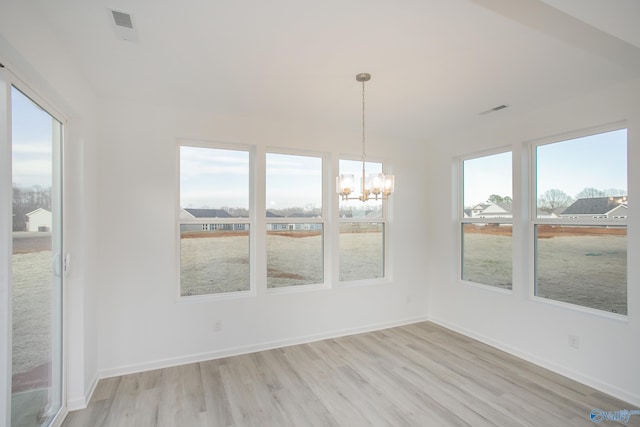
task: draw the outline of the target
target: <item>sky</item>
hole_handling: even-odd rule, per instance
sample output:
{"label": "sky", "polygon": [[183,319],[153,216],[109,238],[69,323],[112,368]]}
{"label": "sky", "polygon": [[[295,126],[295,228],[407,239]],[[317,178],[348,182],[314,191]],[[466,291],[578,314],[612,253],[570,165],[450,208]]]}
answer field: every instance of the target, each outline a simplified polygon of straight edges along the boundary
{"label": "sky", "polygon": [[[249,200],[249,155],[247,151],[183,146],[180,149],[180,202],[182,207],[193,208],[221,208],[226,206],[233,207],[248,208]],[[266,153],[266,209],[280,210],[294,207],[322,209],[323,169],[323,157],[272,153]],[[340,173],[354,173],[357,185],[361,176],[362,161],[340,160]],[[382,163],[366,162],[366,174],[382,172]],[[359,201],[341,202],[341,209],[355,203],[359,208],[381,203],[372,201],[363,204]],[[360,192],[358,184],[355,191]]]}
{"label": "sky", "polygon": [[52,121],[52,117],[15,88],[12,88],[12,179],[14,184],[20,187],[31,187],[37,185],[47,189],[52,186]]}
{"label": "sky", "polygon": [[230,207],[249,208],[249,155],[248,151],[232,150],[225,150],[196,147],[180,146],[180,203],[182,208],[220,208],[226,206]]}
{"label": "sky", "polygon": [[[543,145],[536,147],[537,189],[538,196],[551,189],[558,189],[575,199],[576,195],[585,188],[595,188],[600,190],[620,189],[627,195],[627,140],[626,129],[614,131]],[[491,194],[513,197],[512,185],[512,168],[511,151],[464,161],[464,206],[469,207],[485,202]]]}
{"label": "sky", "polygon": [[595,188],[600,190],[611,189],[621,189],[627,195],[627,134],[626,129],[614,131],[570,140],[558,143],[544,145],[537,147],[537,163],[538,191],[539,195],[550,189],[560,189],[573,198],[585,188]]}
{"label": "sky", "polygon": [[323,166],[321,157],[300,156],[294,155],[271,153],[266,154],[266,203],[267,209],[280,209],[294,207],[311,207],[317,209],[322,209],[322,176]]}
{"label": "sky", "polygon": [[[249,208],[249,153],[245,151],[182,146],[180,150],[180,170],[181,188],[180,201],[182,207],[203,208],[220,208],[225,206],[245,208]],[[266,201],[267,209],[284,209],[294,207],[322,209],[322,157],[267,153],[266,160]]]}

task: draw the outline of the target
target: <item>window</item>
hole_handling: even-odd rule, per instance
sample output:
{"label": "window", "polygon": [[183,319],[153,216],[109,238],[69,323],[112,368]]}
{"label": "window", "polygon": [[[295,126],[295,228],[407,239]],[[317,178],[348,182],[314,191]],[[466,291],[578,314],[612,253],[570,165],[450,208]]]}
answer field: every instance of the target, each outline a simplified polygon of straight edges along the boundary
{"label": "window", "polygon": [[324,242],[323,175],[323,157],[273,153],[266,153],[266,207],[267,232],[266,241],[267,263],[267,288],[276,288],[303,285],[320,284],[324,282]]}
{"label": "window", "polygon": [[512,193],[512,152],[502,152],[502,153],[462,160],[462,208],[459,212],[461,236],[461,266],[460,271],[462,280],[507,289],[512,289],[512,210],[513,206]]}
{"label": "window", "polygon": [[532,179],[535,184],[532,205],[537,207],[532,214],[532,222],[535,260],[534,273],[534,290],[535,296],[595,309],[627,315],[627,130],[623,129],[610,131],[552,143],[533,145],[535,166],[532,170]]}
{"label": "window", "polygon": [[180,296],[187,296],[217,294],[250,290],[250,179],[250,153],[246,150],[227,149],[196,146],[180,145],[180,212],[179,219],[180,241]]}
{"label": "window", "polygon": [[[340,200],[339,205],[339,281],[350,281],[381,278],[385,277],[385,233],[386,223],[382,200],[371,199],[365,202],[358,200]],[[362,170],[362,161],[339,160],[339,174],[353,174],[356,182],[355,193],[361,194]],[[366,162],[365,166],[367,174],[383,172],[382,162]]]}

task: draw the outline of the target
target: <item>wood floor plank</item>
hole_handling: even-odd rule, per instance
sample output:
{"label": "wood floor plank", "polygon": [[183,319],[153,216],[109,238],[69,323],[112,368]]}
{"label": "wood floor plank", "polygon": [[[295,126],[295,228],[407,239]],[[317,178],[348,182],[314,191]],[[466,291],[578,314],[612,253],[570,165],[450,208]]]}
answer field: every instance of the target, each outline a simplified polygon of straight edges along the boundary
{"label": "wood floor plank", "polygon": [[[589,413],[594,407],[609,411],[637,409],[622,401],[472,339],[428,322],[422,322],[406,326],[198,363],[101,380],[87,409],[70,413],[64,423],[63,427],[145,427],[168,426],[174,427],[289,426],[485,426],[590,426]],[[607,426],[640,426],[640,415],[633,415],[627,424],[606,421]]]}
{"label": "wood floor plank", "polygon": [[305,380],[294,368],[281,350],[272,350],[252,355],[265,381],[278,385],[272,389],[273,396],[282,406],[287,417],[288,422],[295,426],[303,425],[310,426],[321,426],[334,425],[335,421],[327,409],[308,386]]}
{"label": "wood floor plank", "polygon": [[220,370],[220,366],[226,362],[223,360],[213,360],[200,363],[206,412],[202,414],[201,425],[214,425],[222,427],[234,426],[233,417],[228,397],[225,391],[222,376]]}

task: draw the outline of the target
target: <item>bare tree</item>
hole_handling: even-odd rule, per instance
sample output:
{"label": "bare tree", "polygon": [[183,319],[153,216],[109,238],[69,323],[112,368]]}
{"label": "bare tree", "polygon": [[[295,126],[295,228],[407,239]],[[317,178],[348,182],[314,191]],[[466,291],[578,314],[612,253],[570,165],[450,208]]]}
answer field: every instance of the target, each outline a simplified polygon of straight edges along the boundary
{"label": "bare tree", "polygon": [[539,197],[538,202],[538,207],[548,212],[552,212],[557,209],[563,207],[567,207],[573,202],[572,198],[561,190],[557,189],[550,189],[545,192]]}
{"label": "bare tree", "polygon": [[51,211],[51,188],[44,188],[40,186],[26,187],[19,187],[14,182],[13,189],[13,201],[12,205],[13,221],[13,231],[24,231],[26,222],[26,214],[40,208]]}
{"label": "bare tree", "polygon": [[589,198],[604,197],[605,195],[606,194],[602,191],[595,188],[589,187],[590,188],[585,188],[576,195],[576,198]]}
{"label": "bare tree", "polygon": [[621,196],[625,196],[627,195],[627,191],[622,189],[618,189],[612,188],[611,189],[607,189],[603,190],[604,196],[614,196],[612,197]]}

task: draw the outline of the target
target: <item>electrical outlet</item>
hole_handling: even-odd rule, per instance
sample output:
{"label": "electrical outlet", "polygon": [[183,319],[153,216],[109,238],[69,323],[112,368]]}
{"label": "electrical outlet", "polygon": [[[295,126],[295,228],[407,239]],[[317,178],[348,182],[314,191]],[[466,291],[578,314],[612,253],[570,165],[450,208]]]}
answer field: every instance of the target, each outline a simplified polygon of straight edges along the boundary
{"label": "electrical outlet", "polygon": [[222,321],[220,320],[216,320],[214,324],[214,332],[220,332],[222,329]]}
{"label": "electrical outlet", "polygon": [[576,335],[569,335],[568,338],[568,345],[573,348],[578,349],[580,345],[579,344],[579,337]]}

